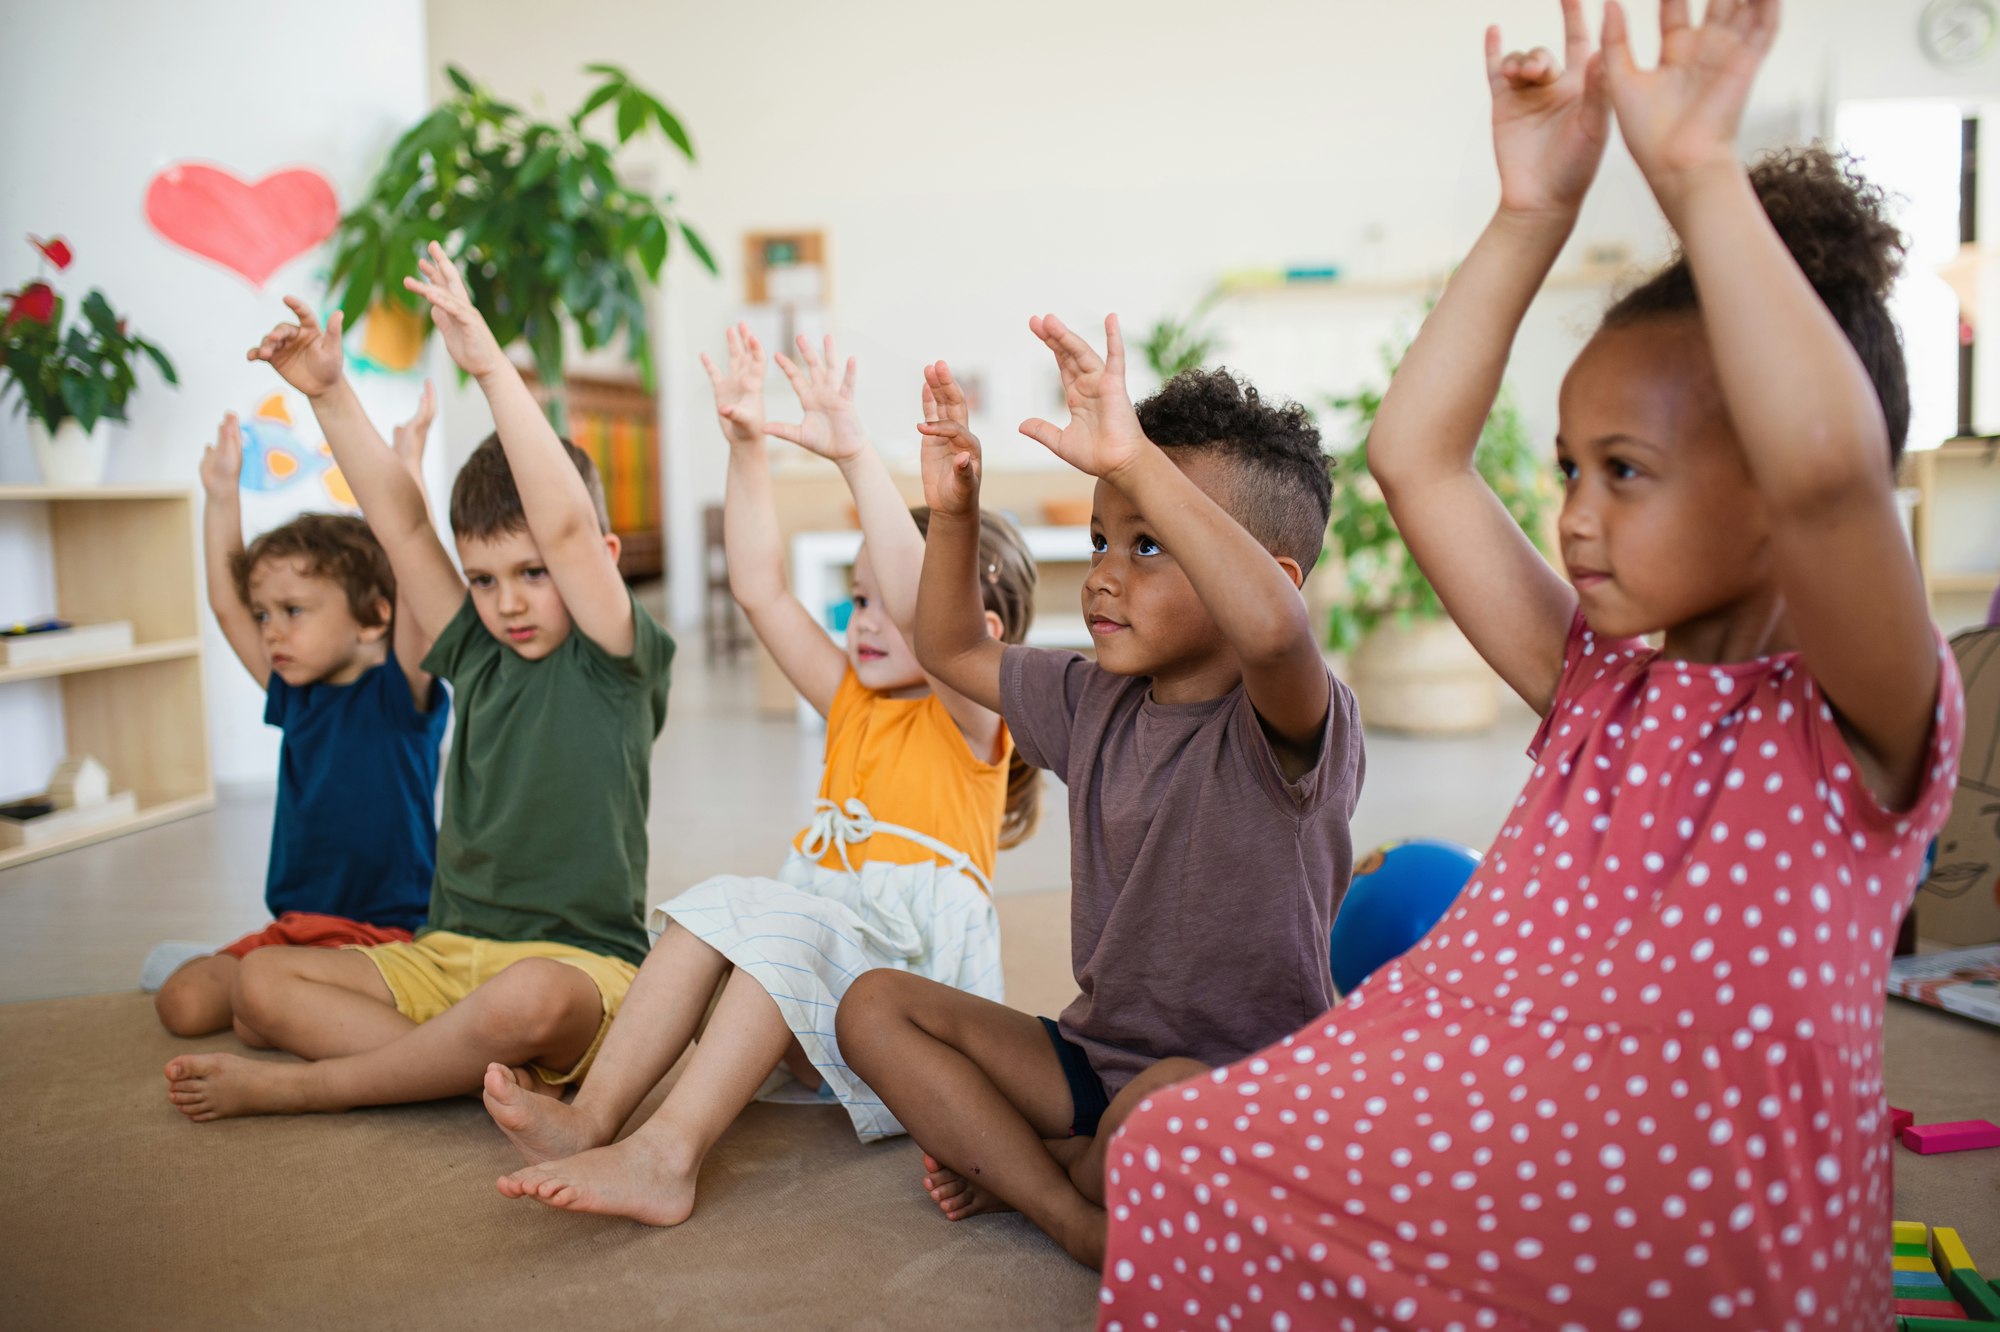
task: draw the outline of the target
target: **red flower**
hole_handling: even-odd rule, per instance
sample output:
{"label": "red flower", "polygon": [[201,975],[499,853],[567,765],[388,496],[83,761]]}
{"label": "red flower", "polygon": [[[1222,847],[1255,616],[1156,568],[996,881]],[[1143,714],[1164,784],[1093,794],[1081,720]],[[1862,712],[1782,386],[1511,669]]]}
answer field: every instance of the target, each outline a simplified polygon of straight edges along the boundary
{"label": "red flower", "polygon": [[29,284],[13,295],[5,321],[7,326],[24,319],[39,323],[48,323],[53,316],[56,298],[53,289],[46,283],[37,282]]}
{"label": "red flower", "polygon": [[66,269],[72,261],[73,257],[72,251],[65,241],[60,237],[45,241],[30,234],[30,243],[61,271]]}

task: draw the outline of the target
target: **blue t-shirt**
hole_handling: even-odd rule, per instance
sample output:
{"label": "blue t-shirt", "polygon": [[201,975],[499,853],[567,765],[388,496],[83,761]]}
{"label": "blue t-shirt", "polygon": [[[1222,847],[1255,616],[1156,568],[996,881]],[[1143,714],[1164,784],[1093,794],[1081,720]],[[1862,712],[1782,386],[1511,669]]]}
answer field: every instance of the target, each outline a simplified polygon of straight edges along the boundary
{"label": "blue t-shirt", "polygon": [[334,915],[379,926],[415,930],[424,924],[435,867],[435,803],[441,739],[450,713],[443,683],[433,680],[427,710],[419,711],[392,650],[388,660],[346,685],[315,684],[293,688],[274,673],[268,678],[265,722],[284,731],[266,895],[273,918],[290,911]]}

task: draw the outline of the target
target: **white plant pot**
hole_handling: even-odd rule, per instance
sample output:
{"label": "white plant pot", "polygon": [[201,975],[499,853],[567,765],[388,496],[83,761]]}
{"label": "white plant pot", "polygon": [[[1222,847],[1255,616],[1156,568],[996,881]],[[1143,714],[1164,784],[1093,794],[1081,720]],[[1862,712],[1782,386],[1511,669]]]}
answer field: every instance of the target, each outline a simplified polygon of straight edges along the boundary
{"label": "white plant pot", "polygon": [[1422,735],[1461,734],[1485,730],[1497,721],[1500,699],[1498,678],[1451,620],[1428,620],[1401,626],[1392,621],[1379,624],[1357,647],[1351,657],[1349,682],[1356,694],[1365,726]]}
{"label": "white plant pot", "polygon": [[34,454],[44,485],[53,488],[87,488],[102,484],[106,469],[107,443],[102,422],[86,433],[74,418],[66,418],[52,434],[39,420],[30,419],[28,427]]}

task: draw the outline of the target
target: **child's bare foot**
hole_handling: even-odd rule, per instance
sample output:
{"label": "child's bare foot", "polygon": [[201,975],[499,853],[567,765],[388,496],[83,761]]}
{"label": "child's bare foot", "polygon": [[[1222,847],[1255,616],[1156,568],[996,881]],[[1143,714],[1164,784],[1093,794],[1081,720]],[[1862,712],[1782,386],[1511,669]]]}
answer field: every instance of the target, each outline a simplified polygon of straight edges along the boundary
{"label": "child's bare foot", "polygon": [[695,1200],[695,1178],[700,1160],[675,1142],[670,1133],[641,1130],[622,1142],[524,1168],[498,1180],[499,1192],[510,1198],[526,1197],[560,1209],[628,1217],[648,1225],[665,1227],[679,1224],[691,1216]]}
{"label": "child's bare foot", "polygon": [[170,1102],[182,1113],[197,1122],[245,1115],[305,1112],[308,1108],[298,1074],[311,1066],[249,1059],[223,1052],[178,1056],[165,1066]]}
{"label": "child's bare foot", "polygon": [[923,1157],[925,1188],[949,1221],[955,1221],[983,1214],[1016,1210],[970,1180],[947,1167],[926,1152]]}
{"label": "child's bare foot", "polygon": [[571,1156],[601,1144],[602,1140],[593,1127],[569,1105],[560,1101],[560,1089],[543,1084],[531,1071],[492,1062],[486,1071],[481,1099],[495,1123],[530,1164]]}

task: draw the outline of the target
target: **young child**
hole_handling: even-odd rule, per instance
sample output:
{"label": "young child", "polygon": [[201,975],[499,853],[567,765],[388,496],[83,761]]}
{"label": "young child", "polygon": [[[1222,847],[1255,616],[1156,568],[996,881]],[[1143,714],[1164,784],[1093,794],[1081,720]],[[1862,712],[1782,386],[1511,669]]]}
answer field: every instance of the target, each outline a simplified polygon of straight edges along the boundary
{"label": "young child", "polygon": [[[387,557],[363,520],[328,514],[305,514],[243,545],[239,492],[243,437],[232,413],[202,457],[205,562],[210,605],[227,642],[267,695],[265,722],[284,731],[265,900],[274,923],[176,969],[156,992],[156,1011],[169,1032],[187,1038],[229,1029],[235,1017],[231,995],[242,958],[273,944],[324,947],[406,941],[423,924],[435,859],[435,799],[439,748],[447,716],[440,685],[423,669],[412,616],[397,613],[396,582]],[[434,412],[434,394],[427,383],[416,416],[395,430],[397,455],[415,468]]]}
{"label": "young child", "polygon": [[[1946,813],[1963,721],[1957,680],[1933,626],[1893,499],[1893,469],[1909,419],[1902,353],[1884,301],[1901,245],[1880,200],[1820,148],[1776,157],[1746,175],[1732,149],[1745,98],[1777,25],[1775,0],[1710,0],[1702,25],[1666,0],[1659,68],[1636,68],[1615,0],[1593,57],[1578,0],[1564,0],[1568,55],[1501,55],[1497,29],[1487,39],[1501,205],[1399,369],[1370,438],[1370,464],[1422,569],[1483,655],[1544,718],[1531,777],[1479,872],[1432,934],[1300,1033],[1240,1064],[1151,1099],[1110,1148],[1107,1194],[1113,1204],[1102,1327],[1205,1326],[1860,1329],[1890,1327],[1890,1165],[1881,1050],[1885,970],[1925,847]],[[1682,243],[1681,257],[1613,308],[1564,381],[1556,452],[1567,486],[1560,527],[1567,583],[1543,562],[1472,467],[1474,445],[1523,315],[1566,240],[1599,161],[1613,108],[1623,136]]]}
{"label": "young child", "polygon": [[[727,373],[705,358],[730,454],[724,534],[732,591],[785,674],[828,723],[826,764],[815,815],[775,878],[712,878],[654,909],[659,935],[589,1081],[570,1106],[524,1093],[500,1065],[488,1070],[486,1102],[496,1121],[533,1164],[497,1182],[503,1195],[672,1226],[692,1214],[698,1168],[707,1151],[783,1060],[800,1080],[843,1105],[864,1141],[903,1129],[847,1065],[833,1039],[831,1014],[854,977],[869,968],[891,968],[996,1000],[1002,992],[998,926],[990,896],[996,849],[1025,839],[1038,816],[1038,774],[1017,761],[999,716],[925,675],[903,638],[915,601],[923,538],[853,410],[854,361],[838,381],[830,338],[823,361],[801,338],[802,367],[778,358],[805,411],[797,426],[763,422],[764,351],[746,328],[730,331]],[[838,464],[856,503],[864,539],[853,569],[853,611],[844,652],[786,587],[764,435],[790,441]],[[1017,532],[995,519],[978,534],[982,633],[1018,643],[1028,629],[1036,570]],[[622,1142],[606,1145],[695,1037],[719,983],[722,991],[685,1068],[656,1114]]]}
{"label": "young child", "polygon": [[1273,408],[1223,371],[1183,373],[1135,411],[1125,391],[1123,345],[1115,317],[1108,319],[1106,360],[1051,315],[1030,325],[1057,357],[1072,418],[1065,430],[1035,419],[1021,429],[1097,481],[1091,523],[1094,553],[1081,600],[1098,656],[997,645],[981,633],[974,600],[981,458],[958,388],[941,362],[928,373],[944,419],[925,423],[924,481],[932,508],[917,617],[917,655],[934,676],[1003,715],[1026,760],[1066,780],[1073,831],[1072,966],[1081,992],[1055,1023],[906,974],[880,971],[858,980],[836,1016],[848,1060],[926,1149],[927,1188],[951,1220],[1005,1205],[1021,1210],[1079,1261],[1096,1266],[1103,1250],[1102,1143],[1146,1091],[1260,1047],[1333,1000],[1326,940],[1352,867],[1348,825],[1363,773],[1361,732],[1351,694],[1330,674],[1298,588],[1320,552],[1331,494],[1327,460],[1303,408]]}
{"label": "young child", "polygon": [[489,1062],[514,1067],[525,1084],[552,1089],[581,1080],[644,954],[643,903],[650,748],[664,721],[672,640],[624,588],[590,460],[558,438],[470,300],[456,268],[436,244],[409,287],[427,298],[452,358],[486,393],[498,431],[470,456],[454,484],[450,513],[464,581],[434,532],[416,484],[375,435],[342,371],[340,315],[323,329],[307,305],[289,300],[299,323],[278,326],[253,352],[308,396],[332,449],[393,565],[425,668],[453,685],[456,711],[427,929],[412,942],[348,950],[263,949],[245,959],[235,992],[238,1014],[267,1043],[317,1062],[256,1061],[223,1054],[178,1057],[166,1066],[171,1102],[192,1118],[329,1110],[445,1097],[478,1089]]}

